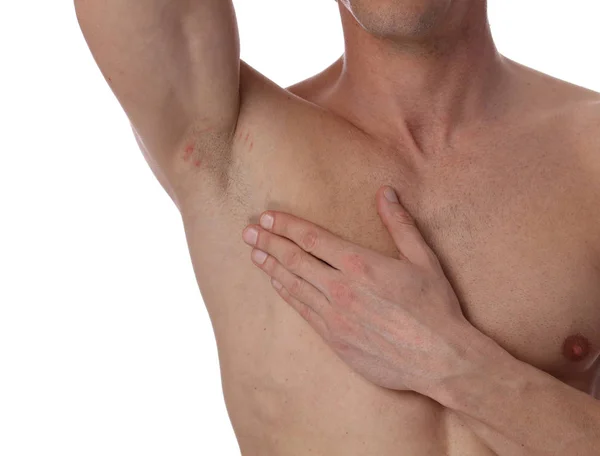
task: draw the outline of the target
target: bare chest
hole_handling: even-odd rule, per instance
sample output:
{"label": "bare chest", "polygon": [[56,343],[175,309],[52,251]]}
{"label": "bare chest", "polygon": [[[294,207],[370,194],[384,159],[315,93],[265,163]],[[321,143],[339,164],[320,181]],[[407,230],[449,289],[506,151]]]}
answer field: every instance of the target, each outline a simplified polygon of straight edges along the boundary
{"label": "bare chest", "polygon": [[317,134],[298,125],[265,135],[252,127],[240,129],[232,174],[231,198],[237,202],[232,209],[242,217],[249,217],[267,209],[283,210],[308,219],[349,240],[392,256],[396,255],[395,247],[376,214],[374,194],[382,184],[392,185],[400,195],[402,202],[415,218],[426,239],[437,253],[471,323],[518,358],[590,392],[600,353],[600,239],[593,225],[593,199],[586,174],[574,156],[555,148],[540,150],[539,145],[522,136],[502,141],[481,139],[459,154],[433,157],[406,150],[396,151],[374,147],[360,138],[322,127]]}

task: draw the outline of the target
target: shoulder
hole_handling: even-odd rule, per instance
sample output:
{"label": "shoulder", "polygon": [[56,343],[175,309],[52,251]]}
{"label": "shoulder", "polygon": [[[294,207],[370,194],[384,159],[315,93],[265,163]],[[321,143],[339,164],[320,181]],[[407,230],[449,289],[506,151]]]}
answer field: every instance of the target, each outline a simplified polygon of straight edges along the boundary
{"label": "shoulder", "polygon": [[511,62],[513,76],[516,81],[516,96],[518,108],[517,117],[524,119],[523,125],[531,132],[535,132],[540,142],[547,146],[569,156],[563,163],[585,180],[580,183],[584,185],[591,184],[600,198],[600,93],[554,77],[513,62]]}
{"label": "shoulder", "polygon": [[581,159],[585,161],[590,160],[596,161],[600,160],[600,93],[590,89],[577,85],[520,65],[515,63],[514,74],[518,80],[518,89],[517,98],[521,100],[523,111],[528,112],[524,117],[532,120],[532,125],[537,125],[558,144],[564,144],[573,152],[582,154]]}
{"label": "shoulder", "polygon": [[570,156],[569,161],[574,167],[580,171],[587,182],[580,182],[584,184],[590,184],[600,199],[600,94],[586,90],[584,97],[572,101],[557,109],[553,120],[549,123],[552,127],[557,144],[564,145],[563,152]]}
{"label": "shoulder", "polygon": [[589,115],[593,116],[600,102],[600,93],[585,87],[561,79],[515,62],[509,59],[505,59],[511,87],[511,99],[518,108],[528,113],[536,118],[545,119],[566,117],[573,121],[584,120]]}

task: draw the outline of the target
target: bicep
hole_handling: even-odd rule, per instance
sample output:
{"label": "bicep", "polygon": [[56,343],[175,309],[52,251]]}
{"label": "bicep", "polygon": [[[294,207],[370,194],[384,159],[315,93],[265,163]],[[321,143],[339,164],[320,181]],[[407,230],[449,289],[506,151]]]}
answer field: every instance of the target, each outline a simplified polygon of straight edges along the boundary
{"label": "bicep", "polygon": [[239,110],[239,40],[232,0],[75,0],[79,23],[95,59],[138,134],[143,138],[147,147],[160,160],[167,159],[163,155],[169,154],[192,125],[212,131],[229,132],[235,127]]}

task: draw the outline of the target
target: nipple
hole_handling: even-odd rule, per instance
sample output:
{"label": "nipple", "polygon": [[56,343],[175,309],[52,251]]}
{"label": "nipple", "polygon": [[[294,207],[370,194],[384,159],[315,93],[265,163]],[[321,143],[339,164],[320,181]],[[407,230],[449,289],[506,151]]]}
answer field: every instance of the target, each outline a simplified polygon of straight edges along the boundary
{"label": "nipple", "polygon": [[575,362],[580,361],[584,359],[588,356],[590,349],[590,345],[588,341],[583,335],[577,334],[568,337],[565,341],[563,345],[563,355],[568,359]]}

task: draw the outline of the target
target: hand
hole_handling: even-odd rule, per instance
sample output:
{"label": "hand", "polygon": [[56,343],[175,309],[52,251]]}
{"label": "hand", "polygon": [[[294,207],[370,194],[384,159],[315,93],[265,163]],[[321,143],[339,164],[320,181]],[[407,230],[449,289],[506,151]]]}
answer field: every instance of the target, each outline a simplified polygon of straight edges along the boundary
{"label": "hand", "polygon": [[346,241],[309,222],[284,213],[270,211],[263,214],[258,225],[247,226],[242,235],[245,242],[255,247],[252,252],[252,261],[271,277],[271,282],[281,297],[303,317],[347,364],[370,381],[380,386],[397,390],[411,390],[427,395],[445,379],[469,367],[465,357],[469,336],[476,330],[463,316],[458,299],[446,277],[436,256],[423,239],[412,218],[400,204],[394,191],[385,186],[377,194],[377,208],[400,253],[400,259],[388,257]]}

